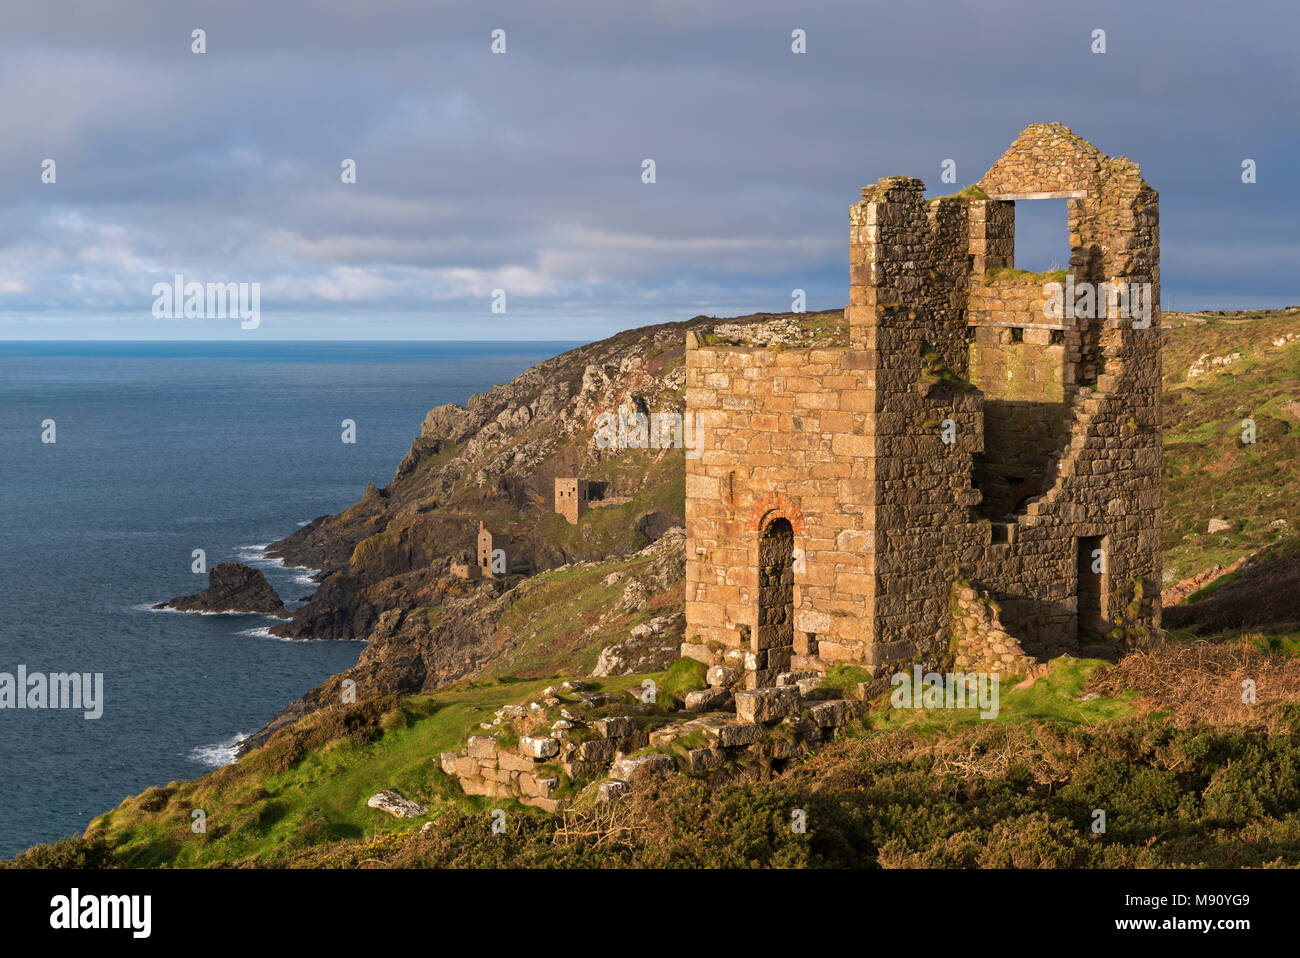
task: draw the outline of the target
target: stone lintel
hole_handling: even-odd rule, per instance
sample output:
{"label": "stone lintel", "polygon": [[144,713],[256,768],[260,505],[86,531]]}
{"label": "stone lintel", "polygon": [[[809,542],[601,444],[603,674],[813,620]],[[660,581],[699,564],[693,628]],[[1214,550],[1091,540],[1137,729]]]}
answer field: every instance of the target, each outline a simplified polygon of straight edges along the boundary
{"label": "stone lintel", "polygon": [[1088,194],[1086,190],[1070,190],[1066,191],[1058,191],[988,194],[988,199],[994,201],[1040,200],[1051,199],[1085,199]]}

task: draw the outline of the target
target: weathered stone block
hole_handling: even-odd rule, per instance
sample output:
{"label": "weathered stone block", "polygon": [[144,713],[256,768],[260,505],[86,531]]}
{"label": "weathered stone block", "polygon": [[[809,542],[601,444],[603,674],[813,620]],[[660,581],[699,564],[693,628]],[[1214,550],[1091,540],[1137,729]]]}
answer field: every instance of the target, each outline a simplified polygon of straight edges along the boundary
{"label": "weathered stone block", "polygon": [[610,778],[627,782],[634,786],[639,785],[658,775],[668,774],[676,771],[676,762],[668,755],[652,753],[651,754],[627,756],[616,761],[610,768]]}
{"label": "weathered stone block", "polygon": [[731,699],[731,693],[724,688],[714,688],[712,689],[688,692],[685,698],[685,709],[692,711],[715,711],[725,709]]}
{"label": "weathered stone block", "polygon": [[455,775],[462,777],[468,777],[477,775],[479,766],[478,760],[466,755],[462,756],[457,756],[453,763],[453,770]]}
{"label": "weathered stone block", "polygon": [[559,742],[550,737],[536,737],[524,736],[519,739],[519,753],[535,760],[544,760],[559,754]]}
{"label": "weathered stone block", "polygon": [[608,802],[616,800],[624,795],[629,791],[630,787],[627,782],[620,780],[603,781],[598,787],[597,798],[597,802]]}
{"label": "weathered stone block", "polygon": [[522,772],[531,770],[535,763],[531,757],[525,757],[521,755],[503,751],[498,754],[497,759],[498,767],[510,771]]}
{"label": "weathered stone block", "polygon": [[369,807],[379,809],[400,818],[420,817],[427,814],[427,809],[415,802],[410,800],[391,790],[382,790],[368,799],[367,803]]}
{"label": "weathered stone block", "polygon": [[707,683],[714,688],[730,688],[739,680],[739,673],[734,669],[724,666],[713,666],[707,670],[705,678]]}
{"label": "weathered stone block", "polygon": [[791,715],[797,715],[800,708],[800,696],[797,687],[789,686],[780,686],[735,692],[736,713],[741,722],[758,723],[774,722]]}
{"label": "weathered stone block", "polygon": [[718,745],[722,747],[736,747],[751,744],[759,739],[763,732],[763,726],[751,723],[721,723],[716,725],[707,725],[703,727],[707,735],[716,739]]}
{"label": "weathered stone block", "polygon": [[690,772],[697,773],[723,767],[727,760],[727,753],[721,748],[700,748],[687,751],[687,762]]}
{"label": "weathered stone block", "polygon": [[604,739],[589,739],[580,743],[577,748],[576,755],[578,760],[586,762],[608,762],[613,760],[616,749],[615,742]]}
{"label": "weathered stone block", "polygon": [[820,701],[809,707],[809,716],[819,727],[840,727],[847,723],[855,713],[856,705],[846,699]]}
{"label": "weathered stone block", "polygon": [[705,664],[709,664],[714,660],[714,655],[707,645],[701,644],[687,643],[685,642],[680,645],[680,655],[685,658],[690,658]]}
{"label": "weathered stone block", "polygon": [[601,736],[607,739],[621,738],[633,735],[636,731],[636,722],[629,716],[615,716],[596,720],[593,724]]}
{"label": "weathered stone block", "polygon": [[557,800],[540,796],[525,796],[518,799],[522,804],[539,808],[549,813],[557,813],[562,804]]}

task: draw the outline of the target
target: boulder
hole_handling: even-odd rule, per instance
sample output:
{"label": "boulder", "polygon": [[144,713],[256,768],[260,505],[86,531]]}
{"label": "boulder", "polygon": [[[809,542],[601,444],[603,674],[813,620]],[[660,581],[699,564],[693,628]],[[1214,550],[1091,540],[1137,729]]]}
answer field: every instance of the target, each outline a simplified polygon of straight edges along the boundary
{"label": "boulder", "polygon": [[602,783],[598,786],[597,797],[597,802],[610,802],[619,798],[629,791],[629,784],[620,780],[611,780]]}
{"label": "boulder", "polygon": [[400,818],[406,818],[419,817],[427,814],[427,809],[419,804],[405,798],[393,790],[382,790],[369,798],[366,804],[370,807],[379,809]]}
{"label": "boulder", "polygon": [[445,751],[440,754],[440,765],[443,771],[449,775],[456,775],[456,762],[459,757],[457,753],[453,751]]}
{"label": "boulder", "polygon": [[607,762],[613,759],[616,750],[614,742],[603,739],[589,739],[579,744],[576,750],[577,760],[584,762]]}
{"label": "boulder", "polygon": [[758,741],[762,734],[763,726],[752,723],[721,723],[716,725],[708,725],[704,726],[705,733],[716,740],[718,745],[722,747],[734,747],[748,745]]}
{"label": "boulder", "polygon": [[719,768],[726,764],[727,754],[722,748],[700,748],[687,751],[687,763],[690,771],[696,773]]}

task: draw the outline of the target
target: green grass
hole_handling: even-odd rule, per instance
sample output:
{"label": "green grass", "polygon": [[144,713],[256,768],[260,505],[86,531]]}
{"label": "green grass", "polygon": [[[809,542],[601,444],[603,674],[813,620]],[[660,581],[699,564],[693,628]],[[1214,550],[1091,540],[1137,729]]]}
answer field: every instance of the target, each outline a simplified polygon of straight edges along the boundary
{"label": "green grass", "polygon": [[[369,796],[387,787],[429,808],[433,819],[453,808],[499,807],[507,800],[470,798],[440,769],[439,756],[445,750],[458,750],[499,707],[536,697],[553,679],[522,681],[496,679],[462,684],[433,695],[409,696],[377,718],[370,742],[337,737],[309,750],[285,769],[274,767],[284,742],[275,740],[239,762],[196,780],[147,791],[92,821],[86,835],[103,840],[117,857],[131,867],[170,865],[188,867],[253,860],[266,864],[300,853],[306,847],[341,840],[363,841],[380,831],[404,833],[419,828],[426,819],[397,819],[365,805]],[[664,673],[589,680],[598,691],[624,691],[650,677],[668,692],[687,688],[699,680],[703,670],[679,663]],[[205,810],[207,831],[197,835],[189,828],[193,809]],[[323,721],[320,714],[303,719],[304,727]]]}
{"label": "green grass", "polygon": [[839,663],[827,667],[826,674],[818,689],[824,692],[837,693],[842,697],[852,697],[861,683],[871,682],[872,678],[871,672],[862,667]]}
{"label": "green grass", "polygon": [[1120,699],[1098,698],[1082,701],[1083,690],[1095,669],[1108,667],[1107,663],[1093,659],[1058,658],[1052,661],[1050,671],[1026,689],[1013,688],[1019,679],[1000,683],[996,719],[981,719],[979,709],[924,709],[894,708],[889,700],[893,690],[874,701],[870,712],[871,729],[902,729],[951,735],[958,727],[993,721],[1013,724],[1048,721],[1089,725],[1107,722],[1133,715],[1133,708],[1128,696]]}
{"label": "green grass", "polygon": [[984,282],[986,286],[998,281],[1010,281],[1025,284],[1037,284],[1049,282],[1064,282],[1067,274],[1067,270],[1061,269],[1037,272],[1010,267],[1005,267],[986,271],[984,275]]}

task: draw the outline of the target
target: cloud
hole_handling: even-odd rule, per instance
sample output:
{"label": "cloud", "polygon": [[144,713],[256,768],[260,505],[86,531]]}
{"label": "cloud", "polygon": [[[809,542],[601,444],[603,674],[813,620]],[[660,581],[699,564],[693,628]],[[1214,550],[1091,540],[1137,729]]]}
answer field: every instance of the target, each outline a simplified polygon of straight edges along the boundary
{"label": "cloud", "polygon": [[[1107,152],[1135,157],[1162,197],[1162,285],[1185,307],[1300,300],[1291,278],[1300,187],[1288,173],[1298,134],[1277,117],[1295,115],[1300,65],[1289,48],[1300,15],[1283,0],[1257,4],[1238,17],[1193,17],[1172,5],[1056,7],[1008,0],[893,6],[888,17],[850,0],[804,8],[770,0],[709,4],[676,0],[646,5],[508,3],[482,7],[390,0],[361,4],[233,0],[196,9],[161,0],[76,0],[9,10],[0,44],[0,126],[0,310],[66,335],[117,335],[125,315],[148,307],[151,284],[179,272],[202,281],[258,282],[284,336],[408,335],[412,329],[464,335],[494,289],[506,289],[511,308],[492,333],[536,338],[539,328],[590,339],[619,328],[710,312],[785,309],[796,286],[816,305],[841,305],[847,297],[847,210],[864,184],[894,172],[920,176],[938,193],[940,163],[952,158],[961,184],[975,181],[1028,122],[1061,119]],[[1239,162],[1248,155],[1260,164],[1258,184],[1240,184]],[[1023,253],[1060,246],[1049,236],[1028,236]],[[490,30],[507,30],[507,54],[490,53]],[[207,30],[207,54],[190,53],[190,31]],[[790,31],[806,30],[808,53],[790,53]],[[1091,32],[1106,28],[1108,53],[1090,53]],[[42,159],[57,160],[57,183],[40,183]],[[641,183],[642,159],[656,160],[657,183]],[[342,160],[356,161],[357,183],[340,182]]]}

